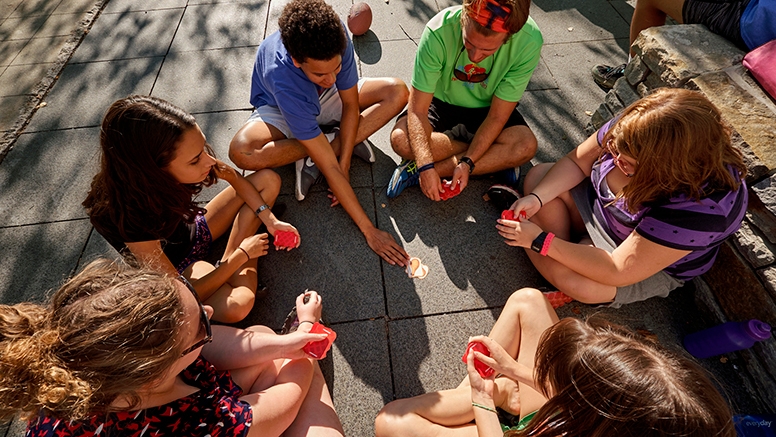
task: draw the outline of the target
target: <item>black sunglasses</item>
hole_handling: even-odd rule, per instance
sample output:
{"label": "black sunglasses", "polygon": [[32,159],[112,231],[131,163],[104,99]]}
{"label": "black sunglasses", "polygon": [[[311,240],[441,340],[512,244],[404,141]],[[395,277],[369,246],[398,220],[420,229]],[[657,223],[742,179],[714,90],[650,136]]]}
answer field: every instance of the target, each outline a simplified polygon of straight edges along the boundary
{"label": "black sunglasses", "polygon": [[201,339],[183,351],[181,357],[186,355],[212,341],[212,331],[211,324],[203,305],[200,300],[196,291],[189,281],[184,276],[179,276],[178,280],[182,282],[189,290],[195,298],[200,310],[200,323],[205,329],[206,334],[204,338]]}
{"label": "black sunglasses", "polygon": [[461,48],[461,49],[454,62],[454,68],[453,73],[456,79],[465,82],[476,83],[480,83],[486,80],[490,72],[469,74],[462,70],[458,69],[457,64],[459,59],[465,48],[465,46]]}

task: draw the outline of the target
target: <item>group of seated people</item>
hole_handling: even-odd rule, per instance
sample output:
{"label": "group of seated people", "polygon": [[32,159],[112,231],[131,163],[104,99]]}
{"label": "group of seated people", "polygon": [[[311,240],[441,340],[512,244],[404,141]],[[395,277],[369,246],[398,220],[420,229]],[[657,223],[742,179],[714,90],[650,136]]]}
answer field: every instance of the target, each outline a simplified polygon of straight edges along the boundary
{"label": "group of seated people", "polygon": [[[402,159],[387,185],[388,198],[416,184],[430,200],[440,201],[446,181],[463,191],[471,175],[498,174],[513,197],[507,205],[517,219],[498,219],[496,227],[507,245],[523,248],[538,271],[567,299],[616,307],[667,293],[711,268],[720,244],[740,226],[747,204],[744,164],[717,109],[699,92],[665,88],[637,101],[556,163],[535,165],[524,178],[522,197],[515,192],[521,168],[536,152],[537,140],[516,107],[539,60],[542,38],[525,0],[464,0],[464,5],[445,9],[428,22],[418,48],[411,89],[396,78],[358,79],[353,46],[338,15],[322,0],[291,0],[279,18],[279,29],[258,48],[251,87],[251,102],[256,109],[230,143],[230,159],[248,175],[217,159],[192,114],[158,97],[132,96],[116,101],[106,112],[100,132],[101,165],[83,204],[96,230],[130,262],[94,261],[60,288],[46,304],[0,305],[0,416],[24,415],[30,437],[95,435],[201,436],[344,436],[319,364],[302,350],[306,343],[326,337],[309,331],[321,314],[322,297],[312,290],[296,297],[296,330],[280,336],[264,325],[241,329],[209,322],[235,323],[251,312],[259,285],[256,259],[268,253],[270,237],[283,230],[296,236],[287,251],[302,244],[299,231],[273,214],[281,179],[271,168],[297,163],[296,199],[304,200],[312,183],[325,176],[332,205],[341,205],[362,231],[371,249],[391,265],[406,266],[409,255],[388,233],[376,228],[362,209],[348,180],[352,155],[374,163],[374,152],[365,140],[401,112],[391,133],[391,146]],[[537,289],[525,288],[512,294],[489,335],[470,338],[488,349],[489,355],[473,350],[466,356],[468,375],[457,388],[389,402],[376,417],[377,436],[667,435],[734,436],[732,413],[704,371],[690,359],[599,318],[559,320],[552,304]],[[197,205],[196,194],[221,178],[230,184],[203,207]],[[225,251],[216,264],[206,261],[212,241],[228,233]],[[498,423],[496,407],[521,418],[514,428]],[[476,360],[496,371],[481,377]]]}

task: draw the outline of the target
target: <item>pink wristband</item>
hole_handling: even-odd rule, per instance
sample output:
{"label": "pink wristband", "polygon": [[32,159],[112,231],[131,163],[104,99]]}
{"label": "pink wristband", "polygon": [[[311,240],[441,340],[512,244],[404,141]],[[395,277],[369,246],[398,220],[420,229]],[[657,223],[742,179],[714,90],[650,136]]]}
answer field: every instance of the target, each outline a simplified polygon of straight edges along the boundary
{"label": "pink wristband", "polygon": [[540,252],[540,255],[545,256],[547,256],[550,246],[551,243],[555,236],[556,235],[550,232],[544,240],[542,248]]}

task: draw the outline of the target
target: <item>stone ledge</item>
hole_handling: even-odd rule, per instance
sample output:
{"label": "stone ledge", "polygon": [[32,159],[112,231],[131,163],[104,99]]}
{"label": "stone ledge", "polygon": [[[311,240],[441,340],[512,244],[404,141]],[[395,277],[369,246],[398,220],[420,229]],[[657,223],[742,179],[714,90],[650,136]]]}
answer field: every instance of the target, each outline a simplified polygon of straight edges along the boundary
{"label": "stone ledge", "polygon": [[742,88],[724,71],[718,71],[701,75],[690,80],[687,87],[701,91],[721,112],[725,121],[730,124],[759,159],[770,169],[776,168],[776,114],[772,111],[759,100]]}
{"label": "stone ledge", "polygon": [[709,32],[704,25],[682,25],[680,26],[662,26],[646,29],[640,33],[633,45],[634,52],[647,66],[653,72],[659,72],[659,79],[669,87],[683,87],[687,81],[706,72],[715,71],[738,64],[742,61],[744,53],[730,42],[720,36]]}

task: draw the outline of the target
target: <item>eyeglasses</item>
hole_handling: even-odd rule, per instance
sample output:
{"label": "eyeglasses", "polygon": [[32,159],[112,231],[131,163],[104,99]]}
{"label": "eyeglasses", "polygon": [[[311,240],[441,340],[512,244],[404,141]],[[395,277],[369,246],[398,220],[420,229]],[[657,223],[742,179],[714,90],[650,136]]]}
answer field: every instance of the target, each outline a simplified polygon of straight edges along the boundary
{"label": "eyeglasses", "polygon": [[[459,80],[464,82],[475,83],[480,83],[486,80],[489,75],[489,72],[479,73],[478,72],[472,73],[468,73],[457,68],[457,64],[459,59],[461,55],[465,49],[465,45],[461,49],[454,62],[454,68],[453,73],[455,78]],[[479,69],[481,67],[474,67]]]}
{"label": "eyeglasses", "polygon": [[183,351],[181,357],[186,355],[212,341],[212,331],[211,324],[204,307],[196,291],[189,281],[184,276],[178,276],[178,280],[182,282],[189,290],[195,298],[200,310],[200,321],[201,327],[204,327],[205,333],[205,337],[201,339]]}
{"label": "eyeglasses", "polygon": [[611,155],[616,166],[629,178],[633,177],[636,167],[638,163],[632,163],[625,159],[624,160],[622,154],[615,145],[613,140],[610,138],[606,143],[605,147],[605,151]]}

